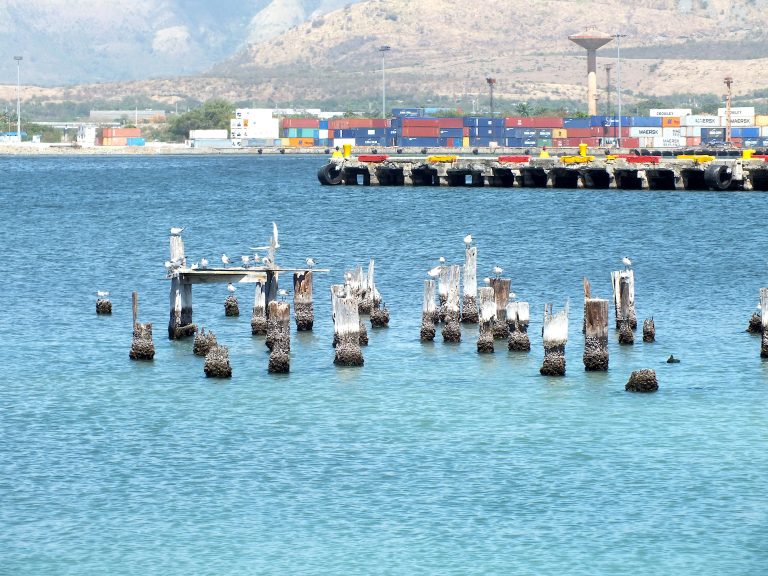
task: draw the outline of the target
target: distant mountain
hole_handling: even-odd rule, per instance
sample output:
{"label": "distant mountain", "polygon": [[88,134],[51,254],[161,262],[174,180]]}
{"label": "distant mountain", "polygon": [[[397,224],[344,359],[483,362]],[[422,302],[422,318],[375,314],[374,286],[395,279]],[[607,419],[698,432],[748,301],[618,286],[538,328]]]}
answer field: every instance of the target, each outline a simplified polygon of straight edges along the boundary
{"label": "distant mountain", "polygon": [[0,64],[0,83],[15,83],[16,69],[11,55],[22,55],[23,77],[25,82],[42,85],[131,80],[162,76],[193,75],[230,56],[249,43],[265,41],[306,20],[345,5],[339,0],[165,0],[3,0],[0,5],[0,53],[8,55]]}

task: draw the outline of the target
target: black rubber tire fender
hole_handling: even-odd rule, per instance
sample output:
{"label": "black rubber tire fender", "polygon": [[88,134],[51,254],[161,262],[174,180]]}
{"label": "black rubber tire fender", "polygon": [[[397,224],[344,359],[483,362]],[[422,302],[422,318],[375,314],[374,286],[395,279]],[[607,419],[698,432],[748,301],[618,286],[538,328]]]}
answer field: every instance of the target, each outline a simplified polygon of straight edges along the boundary
{"label": "black rubber tire fender", "polygon": [[323,185],[339,185],[342,181],[342,170],[334,163],[328,163],[320,168],[317,173],[318,180]]}
{"label": "black rubber tire fender", "polygon": [[704,180],[708,187],[714,190],[727,190],[730,186],[732,182],[732,171],[729,166],[722,164],[708,166],[704,174]]}

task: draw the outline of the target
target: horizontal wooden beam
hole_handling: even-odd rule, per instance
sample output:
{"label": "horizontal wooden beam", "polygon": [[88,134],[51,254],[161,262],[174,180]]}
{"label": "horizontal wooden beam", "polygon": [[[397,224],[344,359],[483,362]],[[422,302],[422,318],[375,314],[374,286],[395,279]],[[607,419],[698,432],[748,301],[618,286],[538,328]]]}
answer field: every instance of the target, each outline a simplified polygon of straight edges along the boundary
{"label": "horizontal wooden beam", "polygon": [[[311,270],[307,268],[300,269],[286,268],[275,268],[267,269],[262,267],[256,268],[231,267],[229,268],[210,268],[200,269],[182,268],[178,270],[178,275],[182,284],[202,284],[225,283],[247,283],[266,282],[268,271],[278,274],[285,273],[305,272]],[[313,268],[311,272],[329,272],[329,269],[321,269]]]}

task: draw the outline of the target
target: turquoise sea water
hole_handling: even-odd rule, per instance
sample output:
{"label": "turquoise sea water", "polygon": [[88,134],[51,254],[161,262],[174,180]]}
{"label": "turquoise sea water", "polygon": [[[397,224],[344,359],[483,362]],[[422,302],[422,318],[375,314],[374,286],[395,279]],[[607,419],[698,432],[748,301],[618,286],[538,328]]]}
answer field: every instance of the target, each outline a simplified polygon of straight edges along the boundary
{"label": "turquoise sea water", "polygon": [[[3,360],[0,397],[0,574],[570,574],[762,574],[768,565],[767,429],[768,364],[759,359],[759,339],[743,332],[768,274],[763,193],[637,192],[579,190],[321,187],[315,177],[321,158],[249,157],[146,157],[0,158],[0,243],[4,253],[0,324]],[[251,291],[240,285],[241,318],[224,318],[225,286],[194,286],[194,321],[213,330],[230,351],[234,376],[228,381],[208,381],[189,341],[167,341],[168,284],[164,276],[170,226],[182,225],[189,260],[241,254],[269,239],[273,219],[280,228],[279,263],[299,266],[308,255],[332,271],[315,279],[315,332],[293,335],[290,375],[270,376],[264,339],[250,336]],[[510,354],[501,341],[494,356],[477,355],[474,328],[465,328],[461,345],[419,343],[423,274],[442,255],[459,264],[467,232],[478,240],[480,278],[502,265],[518,297],[532,303],[531,354]],[[619,348],[613,332],[609,373],[584,373],[582,360],[581,279],[589,276],[594,294],[610,299],[610,273],[626,254],[635,261],[637,317],[655,316],[658,342]],[[333,364],[329,284],[340,282],[345,267],[377,261],[377,284],[392,314],[390,329],[370,331],[363,369],[338,369]],[[562,303],[572,300],[565,378],[540,377],[542,304]],[[130,362],[131,320],[130,293],[140,291],[140,318],[155,325],[155,362]],[[622,390],[632,369],[655,368],[661,391],[635,396]],[[110,290],[114,313],[109,318],[95,315],[95,291]],[[675,366],[664,362],[671,352],[683,360]]]}

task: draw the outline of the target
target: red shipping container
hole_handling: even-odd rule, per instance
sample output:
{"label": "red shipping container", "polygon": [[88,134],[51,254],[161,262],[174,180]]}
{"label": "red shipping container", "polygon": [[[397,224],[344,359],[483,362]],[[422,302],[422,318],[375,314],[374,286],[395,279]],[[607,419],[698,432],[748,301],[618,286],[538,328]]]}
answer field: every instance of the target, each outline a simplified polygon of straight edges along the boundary
{"label": "red shipping container", "polygon": [[335,137],[335,130],[329,129],[328,132],[328,139],[334,139]]}
{"label": "red shipping container", "polygon": [[435,119],[413,118],[404,118],[402,122],[403,127],[440,127],[439,120]]}
{"label": "red shipping container", "polygon": [[335,118],[328,121],[328,129],[341,130],[348,129],[350,128],[349,119]]}
{"label": "red shipping container", "polygon": [[284,128],[308,128],[312,129],[319,128],[319,120],[314,118],[285,118],[281,121]]}
{"label": "red shipping container", "polygon": [[553,139],[551,144],[555,147],[563,147],[567,146],[567,139]]}
{"label": "red shipping container", "polygon": [[389,119],[371,119],[371,127],[376,128],[383,128],[390,127],[391,123]]}
{"label": "red shipping container", "polygon": [[447,138],[446,141],[446,146],[449,147],[454,147],[454,138]]}
{"label": "red shipping container", "polygon": [[440,129],[436,126],[433,127],[429,126],[404,126],[402,129],[402,137],[439,137],[439,133]]}
{"label": "red shipping container", "polygon": [[468,127],[464,127],[463,130],[463,137],[469,137],[470,135],[470,128]]}
{"label": "red shipping container", "polygon": [[[621,144],[623,148],[635,148],[640,146],[640,138],[626,137],[622,136]],[[623,133],[623,128],[622,131]]]}
{"label": "red shipping container", "polygon": [[697,146],[701,145],[701,137],[687,137],[686,140],[686,145],[689,146]]}
{"label": "red shipping container", "polygon": [[[591,136],[595,137],[599,137],[612,136],[615,134],[615,130],[610,130],[609,128],[602,126],[594,126],[590,128]],[[568,130],[568,134],[571,135],[571,130]]]}
{"label": "red shipping container", "polygon": [[440,118],[436,120],[438,120],[438,124],[440,128],[464,128],[463,122],[463,118]]}
{"label": "red shipping container", "polygon": [[567,139],[578,138],[588,138],[592,137],[592,128],[567,128]]}

